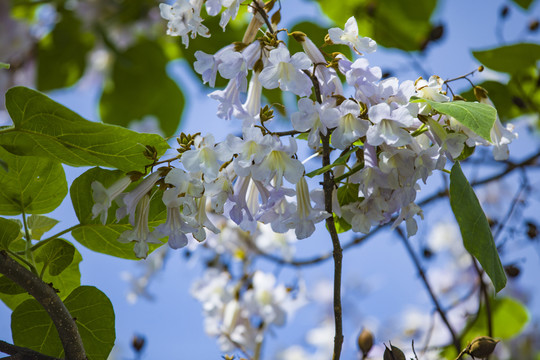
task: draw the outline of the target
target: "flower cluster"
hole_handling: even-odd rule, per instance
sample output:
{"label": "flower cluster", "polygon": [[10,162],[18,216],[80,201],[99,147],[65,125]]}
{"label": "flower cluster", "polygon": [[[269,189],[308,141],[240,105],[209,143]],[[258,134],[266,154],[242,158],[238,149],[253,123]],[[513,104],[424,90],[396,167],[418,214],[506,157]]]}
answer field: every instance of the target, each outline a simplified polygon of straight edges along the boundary
{"label": "flower cluster", "polygon": [[[124,192],[134,179],[124,177],[107,189],[97,182],[92,184],[94,200],[93,216],[105,223],[113,200],[118,203],[117,220],[127,217],[133,228],[121,234],[119,241],[134,243],[137,257],[146,258],[150,243],[160,243],[159,238],[167,237],[170,247],[175,249],[187,246],[190,237],[205,243],[218,257],[227,254],[246,263],[250,251],[268,253],[280,249],[285,258],[292,256],[290,241],[284,240],[293,232],[296,239],[309,239],[320,221],[337,219],[355,232],[369,233],[372,227],[390,223],[395,227],[405,222],[409,237],[417,232],[416,217],[424,215],[415,201],[420,187],[434,171],[444,169],[447,159],[454,160],[467,156],[471,148],[480,145],[495,145],[495,158],[500,160],[508,157],[508,145],[515,136],[510,127],[504,128],[497,119],[489,142],[451,116],[436,111],[434,104],[452,102],[443,90],[444,82],[438,77],[401,82],[396,78],[383,78],[381,68],[371,66],[366,58],[349,59],[341,53],[325,54],[305,33],[270,30],[263,36],[248,42],[231,44],[212,54],[196,51],[194,68],[209,86],[214,87],[218,75],[229,81],[225,88],[213,91],[209,96],[217,101],[217,116],[225,120],[237,119],[243,128],[239,137],[231,134],[218,143],[212,134],[180,135],[178,153],[175,158],[153,164],[169,164],[147,176],[128,192]],[[274,276],[257,271],[234,278],[227,266],[213,267],[193,288],[193,294],[204,306],[206,332],[218,338],[224,352],[236,347],[254,352],[268,326],[283,324],[291,296],[283,285],[277,285]],[[162,16],[169,21],[168,34],[181,37],[187,47],[190,37],[210,35],[200,15],[203,2],[198,0],[179,0],[174,5],[160,4]],[[275,131],[273,107],[263,104],[265,91],[278,88],[296,97],[297,111],[290,113],[290,131]],[[373,40],[359,36],[355,19],[351,17],[343,28],[329,29],[326,43],[347,45],[358,55],[375,51],[377,46]],[[218,15],[222,9],[221,27],[237,14],[239,2],[228,0],[205,1],[208,15]],[[148,223],[150,198],[160,197],[167,210],[167,221],[152,230]],[[307,173],[305,162],[319,156],[326,158],[325,166]],[[298,41],[303,51],[292,54],[285,42],[277,37],[286,33],[289,42]],[[314,189],[310,178],[330,173],[325,179],[325,189]],[[304,142],[313,154],[302,163],[298,144]],[[268,241],[270,232],[284,234],[281,242]],[[486,93],[476,93],[480,102],[489,103]]]}

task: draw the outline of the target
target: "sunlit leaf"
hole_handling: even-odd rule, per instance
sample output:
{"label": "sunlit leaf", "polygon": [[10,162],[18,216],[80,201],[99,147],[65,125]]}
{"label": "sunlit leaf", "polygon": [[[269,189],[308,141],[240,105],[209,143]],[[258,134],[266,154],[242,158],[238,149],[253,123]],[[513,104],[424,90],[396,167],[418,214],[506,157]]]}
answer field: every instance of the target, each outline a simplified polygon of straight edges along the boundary
{"label": "sunlit leaf", "polygon": [[43,263],[43,266],[48,267],[49,275],[56,276],[63,272],[73,261],[75,251],[75,247],[70,243],[64,240],[58,238],[50,241],[35,251],[35,261]]}
{"label": "sunlit leaf", "polygon": [[31,155],[52,158],[71,166],[104,166],[121,169],[127,171],[142,170],[150,162],[143,154],[146,145],[154,146],[158,150],[158,155],[162,155],[168,147],[167,143],[160,136],[151,134],[140,134],[120,127],[91,122],[84,119],[74,112],[59,104],[39,92],[23,87],[13,87],[6,93],[6,106],[14,122],[14,127],[5,128],[0,134],[0,145],[10,152],[19,155]]}
{"label": "sunlit leaf", "polygon": [[27,219],[29,230],[30,228],[32,239],[35,240],[40,240],[44,233],[52,229],[60,221],[41,215],[32,215]]}
{"label": "sunlit leaf", "polygon": [[106,123],[128,127],[131,121],[139,121],[145,118],[154,117],[165,136],[170,136],[174,134],[178,127],[185,102],[183,93],[178,86],[166,73],[167,58],[159,45],[149,40],[142,40],[118,55],[114,63],[111,77],[106,84],[100,102],[100,112],[102,120]]}
{"label": "sunlit leaf", "polygon": [[499,256],[488,221],[476,196],[473,190],[462,171],[459,162],[455,162],[450,175],[450,203],[454,214],[459,225],[464,245],[468,252],[474,256],[480,263],[487,274],[490,278],[497,293],[506,286],[506,276],[500,260]]}
{"label": "sunlit leaf", "polygon": [[38,214],[47,213],[55,209],[60,205],[67,193],[67,183],[62,165],[58,162],[50,159],[31,156],[16,156],[6,151],[0,147],[0,156],[5,160],[9,167],[7,172],[0,168],[0,214],[7,215],[18,215],[23,211],[27,214]]}
{"label": "sunlit leaf", "polygon": [[497,112],[495,108],[489,105],[475,102],[455,101],[442,103],[424,99],[418,99],[411,102],[427,102],[437,112],[451,116],[463,125],[475,133],[488,141],[491,141],[490,132],[496,120]]}
{"label": "sunlit leaf", "polygon": [[518,73],[530,67],[534,67],[540,58],[540,45],[532,43],[519,43],[486,50],[476,51],[472,52],[476,59],[485,66],[490,68],[493,70],[508,73]]}

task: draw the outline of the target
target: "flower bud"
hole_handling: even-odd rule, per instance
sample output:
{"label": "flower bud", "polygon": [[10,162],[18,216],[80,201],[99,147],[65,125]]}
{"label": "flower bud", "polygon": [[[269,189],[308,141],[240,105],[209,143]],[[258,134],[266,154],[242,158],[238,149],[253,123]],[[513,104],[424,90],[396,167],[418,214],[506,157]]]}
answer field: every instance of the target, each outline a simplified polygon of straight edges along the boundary
{"label": "flower bud", "polygon": [[477,99],[477,100],[481,102],[481,100],[489,98],[488,97],[487,93],[488,94],[487,90],[479,86],[475,86],[473,90],[474,90],[474,94]]}
{"label": "flower bud", "polygon": [[374,338],[373,337],[373,333],[366,329],[363,329],[358,337],[357,341],[359,349],[361,350],[364,356],[364,357],[368,354],[371,349],[373,345]]}
{"label": "flower bud", "polygon": [[399,348],[394,346],[390,344],[391,345],[391,349],[385,346],[385,351],[383,356],[383,360],[406,360],[404,353]]}
{"label": "flower bud", "polygon": [[491,355],[494,350],[496,345],[499,341],[487,336],[481,336],[477,337],[467,346],[466,353],[473,357],[478,358],[486,358]]}

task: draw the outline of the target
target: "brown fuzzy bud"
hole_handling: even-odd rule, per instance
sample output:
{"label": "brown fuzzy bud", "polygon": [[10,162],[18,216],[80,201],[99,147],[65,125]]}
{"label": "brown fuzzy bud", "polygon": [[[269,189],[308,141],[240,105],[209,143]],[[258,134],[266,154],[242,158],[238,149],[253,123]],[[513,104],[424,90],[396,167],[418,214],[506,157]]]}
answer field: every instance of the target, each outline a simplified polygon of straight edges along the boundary
{"label": "brown fuzzy bud", "polygon": [[258,59],[255,63],[253,67],[253,70],[258,73],[262,71],[264,67],[264,64],[262,59]]}
{"label": "brown fuzzy bud", "polygon": [[281,14],[279,10],[273,14],[271,18],[271,23],[274,25],[278,25],[281,20]]}
{"label": "brown fuzzy bud", "polygon": [[477,337],[467,346],[466,353],[473,357],[478,358],[486,358],[493,353],[494,349],[495,349],[496,345],[499,341],[487,336],[481,336]]}
{"label": "brown fuzzy bud", "polygon": [[488,94],[487,90],[479,86],[475,86],[473,90],[474,92],[475,97],[480,101],[483,99],[484,99],[488,98]]}
{"label": "brown fuzzy bud", "polygon": [[383,356],[383,360],[406,360],[405,356],[401,349],[390,344],[391,345],[391,349],[385,346],[385,351]]}
{"label": "brown fuzzy bud", "polygon": [[484,66],[482,65],[480,65],[477,69],[478,72],[483,72],[484,70]]}
{"label": "brown fuzzy bud", "polygon": [[359,349],[361,350],[364,356],[364,357],[368,354],[371,349],[373,345],[374,338],[372,332],[366,329],[363,329],[358,337],[357,341]]}
{"label": "brown fuzzy bud", "polygon": [[459,95],[454,95],[453,97],[453,101],[465,101],[467,100],[463,97]]}
{"label": "brown fuzzy bud", "polygon": [[306,34],[300,31],[294,31],[288,34],[293,37],[297,42],[301,42],[300,43],[305,41]]}

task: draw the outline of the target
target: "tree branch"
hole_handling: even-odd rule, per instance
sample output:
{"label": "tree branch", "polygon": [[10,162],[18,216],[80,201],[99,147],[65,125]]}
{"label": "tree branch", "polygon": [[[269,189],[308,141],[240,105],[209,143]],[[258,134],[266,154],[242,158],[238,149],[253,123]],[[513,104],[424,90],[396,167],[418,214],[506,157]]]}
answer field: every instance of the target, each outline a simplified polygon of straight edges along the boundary
{"label": "tree branch", "polygon": [[[324,179],[323,184],[325,209],[331,216],[326,219],[326,223],[328,231],[331,237],[333,248],[334,270],[334,291],[333,295],[334,307],[335,331],[333,360],[339,360],[341,352],[343,340],[342,317],[341,290],[342,264],[343,253],[334,221],[332,206],[332,196],[335,184],[334,183],[332,171],[324,172]],[[330,134],[324,135],[321,134],[321,138],[323,147],[322,160],[323,167],[330,165]]]}
{"label": "tree branch", "polygon": [[73,360],[87,360],[82,341],[76,323],[62,301],[58,296],[53,288],[42,281],[37,276],[14,260],[4,251],[0,251],[0,272],[23,288],[41,304],[50,316],[57,330],[66,355],[66,359]]}
{"label": "tree branch", "polygon": [[4,341],[0,340],[0,352],[7,354],[12,356],[2,359],[9,359],[32,360],[61,360],[58,358],[52,357],[35,351],[30,349],[10,344]]}

